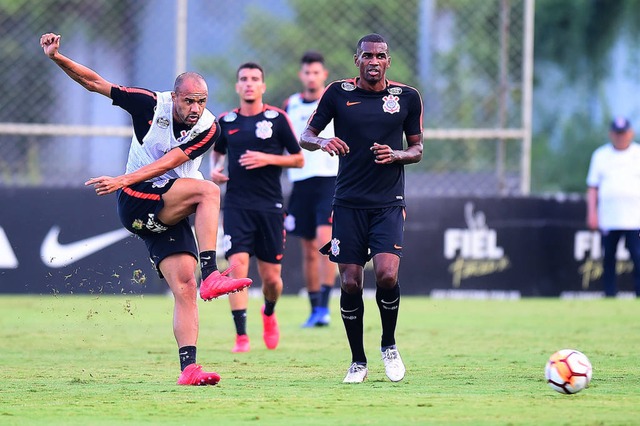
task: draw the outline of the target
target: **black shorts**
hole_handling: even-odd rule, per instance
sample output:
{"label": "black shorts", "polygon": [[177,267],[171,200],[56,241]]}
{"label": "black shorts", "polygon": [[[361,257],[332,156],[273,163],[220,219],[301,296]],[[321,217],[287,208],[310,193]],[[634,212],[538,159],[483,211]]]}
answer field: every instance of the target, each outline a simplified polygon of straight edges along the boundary
{"label": "black shorts", "polygon": [[355,209],[339,206],[334,206],[333,213],[333,221],[332,238],[329,250],[330,260],[337,263],[346,264],[356,264],[363,266],[375,255],[381,253],[391,253],[402,257],[402,251],[405,216],[405,207],[397,206],[385,208],[365,209]]}
{"label": "black shorts", "polygon": [[286,236],[286,232],[284,228],[284,214],[275,212],[264,212],[256,210],[225,208],[223,219],[224,234],[223,245],[226,260],[235,253],[248,253],[250,257],[255,255],[257,259],[265,262],[278,264],[282,261]]}
{"label": "black shorts", "polygon": [[288,208],[288,215],[285,220],[285,227],[289,233],[310,240],[315,238],[316,234],[316,228],[321,225],[331,225],[331,206],[335,188],[336,177],[314,177],[297,182],[294,182]]}
{"label": "black shorts", "polygon": [[151,260],[162,279],[163,275],[157,267],[162,260],[170,255],[178,253],[188,253],[198,259],[197,245],[188,217],[174,225],[168,226],[158,221],[155,217],[164,205],[162,195],[170,189],[175,180],[170,180],[164,187],[155,187],[151,182],[144,182],[124,188],[118,192],[118,211],[121,222],[126,229],[140,237],[147,246]]}

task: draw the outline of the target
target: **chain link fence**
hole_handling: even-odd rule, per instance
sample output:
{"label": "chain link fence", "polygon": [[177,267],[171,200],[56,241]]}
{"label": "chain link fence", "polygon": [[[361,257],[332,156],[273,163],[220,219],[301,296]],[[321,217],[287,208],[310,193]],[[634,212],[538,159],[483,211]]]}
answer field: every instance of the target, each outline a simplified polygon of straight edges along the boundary
{"label": "chain link fence", "polygon": [[0,187],[80,187],[89,176],[123,173],[131,133],[129,116],[101,96],[84,91],[44,55],[39,45],[39,36],[47,31],[62,34],[60,52],[95,70],[112,83],[161,91],[171,89],[176,74],[187,69],[202,73],[209,83],[210,99],[208,107],[217,115],[238,105],[234,87],[236,66],[245,61],[257,61],[265,68],[267,85],[266,102],[279,106],[288,95],[300,89],[297,74],[299,59],[305,50],[314,49],[324,53],[331,80],[357,75],[353,59],[356,42],[363,35],[375,31],[387,37],[393,62],[387,77],[418,87],[423,96],[425,136],[424,161],[408,168],[407,192],[434,195],[508,195],[528,193],[530,122],[530,77],[528,64],[533,0],[399,0],[384,2],[373,0],[119,0],[0,0],[0,151]]}

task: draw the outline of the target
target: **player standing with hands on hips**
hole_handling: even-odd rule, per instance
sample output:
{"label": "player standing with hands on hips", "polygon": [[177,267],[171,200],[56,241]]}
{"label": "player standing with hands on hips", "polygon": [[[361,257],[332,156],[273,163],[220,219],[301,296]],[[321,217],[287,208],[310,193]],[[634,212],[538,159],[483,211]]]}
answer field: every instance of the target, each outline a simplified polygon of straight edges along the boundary
{"label": "player standing with hands on hips", "polygon": [[[196,363],[196,346],[199,326],[198,319],[196,271],[199,257],[203,280],[200,287],[200,295],[205,301],[243,289],[251,284],[251,279],[232,279],[217,270],[215,249],[220,202],[220,189],[214,184],[204,179],[198,169],[202,156],[221,134],[215,116],[207,110],[208,88],[202,76],[192,72],[183,73],[176,78],[173,92],[156,92],[145,89],[114,85],[89,68],[74,61],[59,53],[60,35],[49,33],[41,37],[40,42],[45,54],[59,66],[67,75],[86,89],[112,99],[113,103],[131,114],[134,133],[131,144],[125,174],[118,176],[101,176],[88,180],[84,185],[93,186],[97,195],[105,195],[117,192],[119,217],[124,227],[141,238],[146,243],[151,259],[161,278],[165,278],[174,296],[173,332],[178,345],[181,369],[178,385],[216,385],[221,378],[217,373],[202,371],[202,367]],[[188,218],[193,213],[197,245]]]}
{"label": "player standing with hands on hips", "polygon": [[[335,283],[337,268],[327,257],[321,255],[318,250],[331,238],[331,205],[335,187],[335,182],[338,169],[338,159],[320,151],[303,150],[305,165],[301,169],[292,168],[288,169],[288,175],[293,184],[285,225],[288,233],[300,237],[302,245],[302,270],[312,312],[302,327],[326,326],[330,323],[329,304],[330,294]],[[324,64],[324,58],[319,52],[309,51],[303,54],[298,75],[303,86],[303,91],[292,95],[285,101],[284,108],[290,118],[298,138],[306,127],[309,118],[316,108],[324,90],[328,74]],[[332,122],[321,133],[321,137],[330,137],[334,135]]]}
{"label": "player standing with hands on hips", "polygon": [[[359,69],[359,77],[333,82],[326,89],[313,116],[301,137],[301,147],[311,150],[321,150],[333,156],[338,154],[340,161],[333,204],[333,221],[332,238],[327,252],[333,262],[337,262],[341,281],[340,309],[352,355],[352,362],[344,379],[344,383],[359,383],[364,381],[368,372],[363,340],[363,320],[364,312],[363,289],[364,266],[372,258],[376,282],[376,299],[382,323],[381,351],[387,377],[393,382],[402,380],[405,374],[405,367],[396,346],[395,335],[400,299],[398,279],[399,264],[402,251],[405,214],[404,181],[404,165],[419,162],[422,157],[422,122],[423,104],[419,92],[411,86],[386,80],[386,72],[391,64],[387,42],[378,34],[369,34],[359,40],[354,58],[355,64]],[[333,119],[336,137],[326,139],[318,136],[320,132]],[[408,143],[404,149],[403,133]]]}

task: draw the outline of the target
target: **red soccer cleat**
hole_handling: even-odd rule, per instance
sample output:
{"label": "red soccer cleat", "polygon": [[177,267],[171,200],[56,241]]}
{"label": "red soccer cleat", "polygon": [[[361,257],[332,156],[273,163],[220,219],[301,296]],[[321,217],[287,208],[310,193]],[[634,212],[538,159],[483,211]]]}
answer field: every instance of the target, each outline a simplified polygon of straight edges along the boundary
{"label": "red soccer cleat", "polygon": [[249,352],[250,350],[250,344],[248,335],[244,334],[246,335],[236,335],[236,340],[234,348],[233,347],[232,352],[236,353],[245,352]]}
{"label": "red soccer cleat", "polygon": [[220,274],[220,271],[215,271],[208,276],[200,285],[200,297],[206,301],[219,297],[226,294],[237,292],[252,285],[252,280],[249,278],[244,278],[234,279],[227,276],[234,266],[232,266]]}
{"label": "red soccer cleat", "polygon": [[202,366],[198,364],[189,364],[182,372],[177,382],[178,385],[192,385],[196,386],[215,385],[219,382],[221,378],[219,374],[215,372],[206,372],[202,371]]}
{"label": "red soccer cleat", "polygon": [[262,306],[261,311],[263,322],[263,339],[267,348],[271,350],[275,349],[278,345],[280,336],[278,324],[275,312],[270,316],[264,315],[264,306]]}

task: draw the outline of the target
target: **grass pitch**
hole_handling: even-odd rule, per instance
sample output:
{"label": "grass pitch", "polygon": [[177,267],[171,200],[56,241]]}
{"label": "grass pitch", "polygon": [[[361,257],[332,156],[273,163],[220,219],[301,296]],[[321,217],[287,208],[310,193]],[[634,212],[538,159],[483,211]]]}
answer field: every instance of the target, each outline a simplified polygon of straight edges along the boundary
{"label": "grass pitch", "polygon": [[[365,343],[369,360],[369,377],[364,384],[346,385],[341,382],[351,360],[341,321],[337,315],[337,299],[332,300],[333,324],[328,328],[300,329],[309,309],[305,298],[283,297],[277,307],[282,337],[278,350],[268,351],[262,342],[259,308],[262,301],[252,298],[247,322],[253,350],[245,354],[231,354],[235,331],[226,299],[200,304],[201,326],[197,362],[220,373],[223,379],[216,387],[182,387],[175,384],[179,372],[177,350],[171,331],[173,299],[165,296],[8,296],[0,297],[0,425],[44,424],[209,424],[368,425],[439,424],[443,425],[558,424],[627,425],[640,423],[640,307],[637,300],[585,300],[527,299],[515,301],[442,300],[403,296],[396,339],[407,368],[406,379],[394,384],[386,379],[379,352],[380,322],[374,299],[365,300]],[[595,369],[590,387],[575,395],[560,395],[544,382],[544,366],[549,355],[561,348],[577,348],[589,357]]]}

